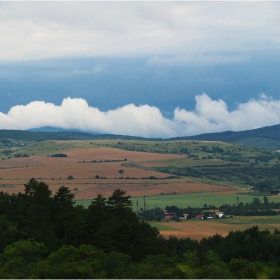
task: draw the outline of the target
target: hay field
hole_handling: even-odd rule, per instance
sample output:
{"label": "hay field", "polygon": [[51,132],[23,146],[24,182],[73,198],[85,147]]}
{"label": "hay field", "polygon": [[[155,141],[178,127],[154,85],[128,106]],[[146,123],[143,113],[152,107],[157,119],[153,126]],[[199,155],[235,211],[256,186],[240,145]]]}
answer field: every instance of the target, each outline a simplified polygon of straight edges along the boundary
{"label": "hay field", "polygon": [[[75,200],[92,199],[99,193],[107,196],[111,195],[114,190],[118,188],[125,190],[130,196],[158,195],[162,192],[173,192],[180,193],[212,191],[213,190],[225,191],[231,188],[227,186],[211,185],[197,182],[191,178],[184,177],[180,178],[168,178],[170,174],[156,171],[148,168],[157,164],[163,166],[172,162],[186,162],[186,156],[181,155],[131,151],[122,150],[86,141],[46,141],[22,149],[18,152],[32,152],[29,157],[15,158],[8,158],[1,161],[0,170],[0,190],[9,193],[17,193],[24,190],[24,185],[33,177],[48,184],[53,194],[63,185],[69,187],[75,195]],[[67,155],[67,157],[51,157],[55,153],[62,153]],[[75,179],[67,180],[70,175]],[[119,174],[119,170],[123,170],[123,174]],[[96,179],[97,174],[101,179]],[[150,179],[151,176],[157,179]]]}
{"label": "hay field", "polygon": [[262,230],[267,229],[272,232],[276,229],[280,230],[279,217],[275,216],[263,216],[259,217],[237,217],[233,219],[197,220],[188,220],[180,222],[171,221],[167,222],[158,222],[150,223],[154,226],[159,228],[161,234],[166,238],[173,235],[179,238],[184,238],[188,237],[192,239],[199,240],[218,234],[222,236],[226,236],[231,231],[244,230],[251,227],[256,225]]}

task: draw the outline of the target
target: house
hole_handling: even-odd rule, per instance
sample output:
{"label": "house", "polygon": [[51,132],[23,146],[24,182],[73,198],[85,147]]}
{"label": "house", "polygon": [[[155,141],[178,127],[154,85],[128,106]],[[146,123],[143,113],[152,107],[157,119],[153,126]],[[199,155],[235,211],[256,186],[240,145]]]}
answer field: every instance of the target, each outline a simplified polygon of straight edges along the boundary
{"label": "house", "polygon": [[224,213],[222,212],[217,212],[216,215],[220,218],[222,218],[224,215]]}
{"label": "house", "polygon": [[167,213],[166,210],[164,214],[165,214],[165,219],[168,220],[169,220],[175,217],[176,215],[176,213],[172,212]]}
{"label": "house", "polygon": [[181,220],[186,219],[187,219],[187,218],[189,214],[183,214],[183,217],[179,217]]}
{"label": "house", "polygon": [[203,216],[200,214],[201,215],[196,215],[196,219],[199,220],[203,220]]}

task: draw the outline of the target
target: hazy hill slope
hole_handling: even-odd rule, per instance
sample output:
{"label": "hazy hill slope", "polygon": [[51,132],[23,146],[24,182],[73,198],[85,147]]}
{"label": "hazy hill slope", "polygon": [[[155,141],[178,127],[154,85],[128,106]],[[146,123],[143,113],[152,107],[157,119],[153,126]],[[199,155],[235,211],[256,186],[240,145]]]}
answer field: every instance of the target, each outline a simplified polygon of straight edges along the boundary
{"label": "hazy hill slope", "polygon": [[199,140],[216,141],[233,142],[251,146],[254,146],[266,148],[272,150],[280,149],[280,125],[273,125],[275,126],[270,126],[256,129],[237,132],[229,131],[218,133],[210,133],[193,136],[183,137],[177,137],[169,140]]}
{"label": "hazy hill slope", "polygon": [[[228,131],[217,133],[210,133],[193,136],[179,137],[164,140],[200,140],[213,141],[234,142],[250,146],[260,147],[272,150],[280,149],[280,125],[275,125],[256,129],[236,132]],[[37,131],[35,132],[31,131],[9,130],[0,130],[0,142],[3,143],[25,141],[29,142],[30,141],[57,140],[89,140],[112,139],[135,140],[163,140],[160,138],[155,139],[139,137],[107,134],[95,134],[73,131],[58,131],[54,132],[46,131]]]}
{"label": "hazy hill slope", "polygon": [[62,131],[52,132],[40,131],[32,132],[34,131],[11,130],[0,130],[0,148],[6,148],[18,146],[34,142],[38,142],[48,140],[92,140],[113,139],[136,140],[150,140],[141,137],[125,136],[120,135],[102,134],[92,134],[83,132],[71,131]]}

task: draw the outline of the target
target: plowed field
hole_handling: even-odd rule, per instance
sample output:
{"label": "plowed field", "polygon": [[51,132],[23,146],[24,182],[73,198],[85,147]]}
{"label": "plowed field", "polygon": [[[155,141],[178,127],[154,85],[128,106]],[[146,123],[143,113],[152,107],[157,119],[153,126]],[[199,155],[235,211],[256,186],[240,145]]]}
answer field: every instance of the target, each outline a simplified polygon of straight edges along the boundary
{"label": "plowed field", "polygon": [[[226,236],[231,231],[244,230],[256,225],[262,230],[269,229],[272,233],[276,229],[280,230],[279,217],[268,217],[239,217],[232,219],[212,220],[190,220],[179,222],[171,222],[173,221],[157,223],[153,224],[153,226],[159,225],[159,230],[161,225],[164,225],[164,230],[160,230],[160,233],[167,239],[170,235],[175,236],[179,238],[183,238],[190,237],[188,238],[199,240],[218,234],[222,236]],[[170,230],[166,228],[170,226]]]}
{"label": "plowed field", "polygon": [[[53,157],[46,155],[10,159],[1,162],[0,177],[0,190],[10,193],[17,193],[24,190],[24,185],[33,177],[48,184],[53,193],[57,191],[59,187],[63,185],[69,187],[75,195],[75,200],[84,199],[92,199],[99,193],[105,196],[111,195],[114,190],[118,188],[125,190],[127,194],[132,196],[157,195],[161,193],[173,192],[180,193],[235,190],[233,187],[197,183],[192,179],[184,177],[180,178],[168,178],[170,174],[159,172],[149,169],[149,166],[163,165],[167,162],[179,160],[185,160],[185,156],[179,155],[126,151],[107,147],[89,148],[75,148],[62,151],[68,157]],[[73,176],[73,180],[68,179],[69,176]],[[96,179],[97,174],[101,179]],[[123,173],[118,172],[123,169]]]}

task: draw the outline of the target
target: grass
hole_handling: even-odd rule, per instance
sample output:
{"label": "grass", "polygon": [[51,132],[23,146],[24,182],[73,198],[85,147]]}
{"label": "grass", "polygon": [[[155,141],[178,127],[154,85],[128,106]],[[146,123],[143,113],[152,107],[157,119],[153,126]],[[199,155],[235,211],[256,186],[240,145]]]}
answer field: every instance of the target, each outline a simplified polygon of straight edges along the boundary
{"label": "grass", "polygon": [[237,193],[237,195],[244,195],[255,196],[259,196],[264,197],[262,196],[267,196],[268,197],[273,195],[271,194],[266,194],[259,192],[246,192],[242,193]]}
{"label": "grass", "polygon": [[172,224],[171,222],[169,227],[168,224],[168,222],[163,222],[166,224],[155,222],[149,222],[150,225],[159,229],[159,231],[179,231],[181,230],[173,227],[172,228]]}
{"label": "grass", "polygon": [[[247,203],[252,202],[254,197],[259,197],[259,195],[243,193],[233,194],[219,194],[219,192],[212,193],[206,192],[208,193],[199,193],[177,194],[164,195],[152,196],[146,196],[145,201],[146,209],[151,209],[157,207],[164,209],[166,206],[170,206],[174,205],[181,208],[194,207],[203,207],[204,204],[210,205],[218,207],[224,204],[237,204],[237,195],[239,198],[239,202]],[[138,208],[144,208],[144,196],[142,197],[132,197],[131,200],[133,203],[133,210],[137,210],[137,200],[138,202]],[[80,200],[75,202],[85,207],[89,206],[91,200]],[[271,197],[273,198],[268,198],[269,202],[280,202],[280,197]]]}
{"label": "grass", "polygon": [[[178,194],[154,196],[145,197],[146,208],[152,208],[159,207],[164,209],[167,205],[168,206],[174,205],[178,207],[187,208],[188,206],[193,207],[203,207],[204,204],[210,205],[218,207],[224,204],[237,204],[237,195],[239,198],[239,202],[247,203],[252,202],[253,198],[257,196],[253,195],[233,194],[220,194],[217,192],[213,193],[200,193]],[[136,201],[138,201],[139,208],[144,207],[144,197],[138,197],[136,198],[132,198],[134,211],[135,209]],[[280,198],[274,197],[270,199],[269,198],[269,202],[279,202]]]}
{"label": "grass", "polygon": [[81,205],[85,208],[86,208],[90,205],[92,200],[76,200],[75,203],[77,205]]}
{"label": "grass", "polygon": [[[92,148],[93,146],[90,141],[86,140],[77,140],[73,141],[69,140],[65,141],[47,140],[48,141],[44,141],[30,144],[28,146],[15,148],[9,150],[13,150],[12,157],[16,153],[28,154],[30,157],[35,156],[49,155],[58,153],[62,153],[67,150],[79,148]],[[7,158],[6,156],[5,159]]]}

